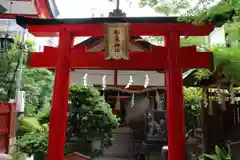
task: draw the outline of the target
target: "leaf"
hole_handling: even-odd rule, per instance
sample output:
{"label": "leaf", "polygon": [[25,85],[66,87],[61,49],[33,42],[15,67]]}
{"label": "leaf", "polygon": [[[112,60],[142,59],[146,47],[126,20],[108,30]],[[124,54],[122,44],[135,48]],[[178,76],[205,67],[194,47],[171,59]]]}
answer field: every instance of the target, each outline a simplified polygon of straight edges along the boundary
{"label": "leaf", "polygon": [[224,155],[221,149],[216,145],[215,148],[215,152],[218,160],[221,160],[226,158],[226,155]]}
{"label": "leaf", "polygon": [[18,119],[20,124],[20,129],[26,132],[39,131],[37,132],[47,133],[48,129],[48,125],[41,125],[36,117],[21,117]]}
{"label": "leaf", "polygon": [[206,154],[202,154],[205,155],[203,156],[212,160],[220,160],[222,159],[218,159],[216,155],[212,154],[214,155]]}

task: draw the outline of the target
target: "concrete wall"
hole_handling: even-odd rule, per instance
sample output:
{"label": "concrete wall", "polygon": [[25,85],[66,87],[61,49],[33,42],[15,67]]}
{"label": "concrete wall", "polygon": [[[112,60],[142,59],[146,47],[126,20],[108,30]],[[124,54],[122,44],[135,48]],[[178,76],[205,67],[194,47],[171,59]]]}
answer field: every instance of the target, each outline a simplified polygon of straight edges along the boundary
{"label": "concrete wall", "polygon": [[[34,0],[29,1],[25,2],[27,1],[13,1],[4,0],[0,0],[0,4],[9,11],[6,12],[9,13],[10,13],[10,5],[11,6],[11,10],[11,14],[37,14],[37,12],[34,4]],[[11,5],[10,4],[11,1],[12,3],[12,5]]]}
{"label": "concrete wall", "polygon": [[24,36],[24,29],[18,25],[16,24],[16,20],[14,19],[0,19],[0,33],[2,33],[9,32],[7,33],[14,37],[16,36],[20,36],[20,37]]}

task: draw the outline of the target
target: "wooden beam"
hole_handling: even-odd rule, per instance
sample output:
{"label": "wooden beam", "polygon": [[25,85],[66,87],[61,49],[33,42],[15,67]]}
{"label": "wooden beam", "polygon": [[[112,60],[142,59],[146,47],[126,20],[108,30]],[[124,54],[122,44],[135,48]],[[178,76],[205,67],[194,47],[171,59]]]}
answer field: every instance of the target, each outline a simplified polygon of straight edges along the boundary
{"label": "wooden beam", "polygon": [[[168,61],[166,52],[166,48],[162,47],[156,47],[152,49],[152,52],[129,52],[129,60],[104,60],[104,52],[86,52],[86,46],[78,46],[71,49],[71,67],[74,68],[82,69],[86,68],[91,69],[101,69],[124,70],[151,70],[168,69]],[[209,52],[197,52],[195,45],[190,47],[186,47],[180,48],[181,56],[181,64],[183,68],[210,68],[212,64],[212,54]],[[59,48],[45,47],[43,53],[34,52],[29,55],[28,63],[29,67],[34,68],[55,68],[57,64],[57,57],[59,52]]]}
{"label": "wooden beam", "polygon": [[[150,70],[159,69],[159,65],[160,66],[162,66],[160,68],[167,68],[167,56],[168,55],[164,54],[166,49],[163,47],[153,49],[153,52],[129,52],[129,54],[130,60],[105,60],[104,57],[104,52],[86,52],[86,48],[83,46],[79,46],[75,48],[72,48],[71,53],[71,67],[74,68],[79,68],[83,69],[85,68],[98,69],[129,70],[127,69],[138,70]],[[58,49],[57,48],[45,47],[44,52],[45,53],[31,53],[29,59],[29,67],[34,68],[55,68],[55,67],[57,63]],[[138,64],[141,63],[141,65]]]}
{"label": "wooden beam", "polygon": [[181,55],[181,65],[182,65],[184,69],[199,68],[212,68],[213,66],[213,56],[212,52],[198,52],[196,46],[189,46],[185,47],[181,47],[180,49]]}
{"label": "wooden beam", "polygon": [[34,4],[40,18],[46,18],[50,19],[54,18],[50,12],[50,6],[49,8],[47,3],[49,3],[45,0],[34,0]]}
{"label": "wooden beam", "polygon": [[68,32],[64,30],[60,32],[59,49],[58,59],[56,65],[56,69],[54,86],[52,100],[52,105],[50,115],[49,135],[48,140],[48,155],[47,159],[50,160],[64,160],[64,150],[66,130],[67,114],[68,105],[68,101],[70,78],[70,71],[71,73],[70,67],[71,47],[73,43],[73,39],[72,35]]}

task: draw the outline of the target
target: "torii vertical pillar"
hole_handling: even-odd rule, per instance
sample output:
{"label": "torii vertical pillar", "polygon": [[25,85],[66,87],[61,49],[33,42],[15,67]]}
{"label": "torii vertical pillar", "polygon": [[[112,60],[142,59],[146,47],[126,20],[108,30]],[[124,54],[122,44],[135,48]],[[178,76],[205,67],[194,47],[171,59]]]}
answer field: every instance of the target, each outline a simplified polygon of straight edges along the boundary
{"label": "torii vertical pillar", "polygon": [[56,69],[54,88],[52,104],[50,116],[50,126],[48,146],[48,160],[64,160],[64,153],[65,139],[66,129],[67,117],[68,103],[68,99],[70,80],[70,76],[71,68],[70,63],[71,47],[73,39],[69,32],[65,29],[60,32],[59,41],[59,46],[58,61]]}
{"label": "torii vertical pillar", "polygon": [[185,133],[184,113],[183,90],[182,73],[183,71],[181,62],[180,49],[180,36],[179,32],[175,31],[172,31],[165,36],[165,45],[168,51],[168,59],[167,57],[168,63],[168,68],[166,71],[167,104],[168,126],[168,159],[171,160],[186,160],[186,156]]}

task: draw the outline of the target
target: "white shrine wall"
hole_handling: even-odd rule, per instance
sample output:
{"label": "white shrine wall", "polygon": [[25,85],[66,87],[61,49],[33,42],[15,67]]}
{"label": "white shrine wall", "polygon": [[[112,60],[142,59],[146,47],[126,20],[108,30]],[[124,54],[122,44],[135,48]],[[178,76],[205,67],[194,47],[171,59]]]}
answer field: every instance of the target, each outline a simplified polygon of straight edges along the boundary
{"label": "white shrine wall", "polygon": [[[147,74],[149,78],[149,86],[165,86],[165,77],[164,73],[160,73],[156,71],[128,71],[118,70],[118,85],[124,85],[124,86],[128,84],[130,76],[132,76],[133,80],[132,86],[143,86],[145,81],[145,75]],[[71,73],[71,83],[82,84],[83,84],[83,78],[86,73],[88,74],[87,78],[89,86],[90,85],[102,85],[102,79],[105,74],[106,76],[106,84],[109,85],[114,85],[114,71],[112,70],[90,70],[82,69],[78,69],[72,72]]]}

